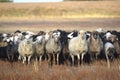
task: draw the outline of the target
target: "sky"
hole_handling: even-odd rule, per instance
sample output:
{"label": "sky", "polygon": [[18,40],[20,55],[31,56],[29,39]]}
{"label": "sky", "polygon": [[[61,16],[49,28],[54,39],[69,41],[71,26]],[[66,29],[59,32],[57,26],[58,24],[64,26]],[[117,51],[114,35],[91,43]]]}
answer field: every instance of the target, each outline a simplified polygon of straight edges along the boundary
{"label": "sky", "polygon": [[20,2],[60,2],[64,0],[12,0],[17,3]]}

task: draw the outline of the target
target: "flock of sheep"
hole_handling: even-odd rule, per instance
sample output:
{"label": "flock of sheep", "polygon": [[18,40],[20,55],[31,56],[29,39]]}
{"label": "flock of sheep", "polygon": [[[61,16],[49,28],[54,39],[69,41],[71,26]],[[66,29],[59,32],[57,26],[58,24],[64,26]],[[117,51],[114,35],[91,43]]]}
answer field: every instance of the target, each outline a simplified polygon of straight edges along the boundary
{"label": "flock of sheep", "polygon": [[40,31],[40,32],[36,34],[32,32],[29,31],[23,32],[19,30],[18,30],[13,33],[0,33],[0,58],[3,59],[8,59],[9,61],[20,60],[24,63],[28,63],[28,64],[32,61],[30,60],[40,61],[40,65],[41,64],[42,58],[44,55],[44,59],[47,60],[48,60],[48,64],[51,65],[55,63],[56,64],[60,64],[60,61],[61,59],[64,64],[70,57],[71,59],[71,65],[74,65],[75,60],[75,56],[77,56],[77,59],[78,65],[83,64],[85,57],[86,59],[85,55],[89,55],[89,62],[93,62],[93,61],[98,59],[100,58],[102,59],[105,55],[105,59],[107,60],[108,69],[110,66],[110,60],[114,59],[115,58],[119,58],[120,52],[120,32],[113,30],[108,31],[104,31],[104,30],[100,28],[90,32],[91,31],[79,30],[80,31],[74,30],[70,32],[69,32],[57,29],[58,30],[48,31]]}

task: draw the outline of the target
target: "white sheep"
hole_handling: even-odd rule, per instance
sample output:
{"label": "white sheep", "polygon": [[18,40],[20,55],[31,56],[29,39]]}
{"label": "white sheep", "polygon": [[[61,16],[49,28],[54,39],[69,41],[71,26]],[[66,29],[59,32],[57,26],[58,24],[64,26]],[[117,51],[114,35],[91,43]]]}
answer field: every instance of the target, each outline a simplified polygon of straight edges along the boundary
{"label": "white sheep", "polygon": [[106,40],[111,40],[111,38],[112,34],[109,32],[108,31],[105,35]]}
{"label": "white sheep", "polygon": [[27,56],[28,58],[28,65],[30,62],[30,60],[33,55],[35,52],[35,48],[32,41],[30,39],[26,40],[28,39],[24,39],[24,40],[20,42],[19,47],[18,45],[19,58],[22,58],[23,59],[23,63],[27,62]]}
{"label": "white sheep", "polygon": [[104,46],[104,50],[107,61],[108,68],[110,68],[110,64],[109,57],[111,57],[111,59],[114,57],[115,49],[113,44],[109,42],[106,42]]}
{"label": "white sheep", "polygon": [[101,28],[99,28],[95,30],[98,31],[96,32],[102,33],[105,31]]}
{"label": "white sheep", "polygon": [[45,36],[43,35],[40,36],[36,37],[36,41],[34,42],[35,44],[34,43],[35,47],[35,51],[36,55],[35,53],[36,57],[36,62],[39,57],[40,65],[41,63],[41,59],[45,52]]}
{"label": "white sheep", "polygon": [[[78,58],[78,62],[80,62],[80,54],[81,56],[81,62],[83,62],[83,58],[86,53],[88,50],[88,44],[86,38],[86,32],[83,30],[79,31],[79,32],[77,37],[72,37],[74,38],[70,39],[68,48],[69,48],[70,55],[72,59],[72,66],[74,62],[74,57],[76,54]],[[79,63],[78,64],[79,66]]]}
{"label": "white sheep", "polygon": [[[61,43],[59,39],[60,39],[60,36],[56,35],[54,35],[56,34],[50,31],[50,33],[46,34],[47,36],[46,35],[47,39],[45,47],[46,53],[47,53],[49,57],[49,62],[51,66],[53,62],[55,59],[55,62],[58,64],[60,51],[61,51]],[[53,59],[52,61],[52,57],[53,55]],[[55,57],[56,55],[57,57],[58,58]],[[56,61],[57,61],[58,62],[56,62]]]}

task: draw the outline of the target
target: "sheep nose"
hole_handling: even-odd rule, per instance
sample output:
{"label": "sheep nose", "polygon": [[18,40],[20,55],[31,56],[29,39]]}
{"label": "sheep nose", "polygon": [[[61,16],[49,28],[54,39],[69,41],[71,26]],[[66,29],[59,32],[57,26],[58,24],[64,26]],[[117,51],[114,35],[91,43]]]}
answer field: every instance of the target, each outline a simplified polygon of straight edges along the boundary
{"label": "sheep nose", "polygon": [[27,45],[28,44],[31,42],[27,41]]}

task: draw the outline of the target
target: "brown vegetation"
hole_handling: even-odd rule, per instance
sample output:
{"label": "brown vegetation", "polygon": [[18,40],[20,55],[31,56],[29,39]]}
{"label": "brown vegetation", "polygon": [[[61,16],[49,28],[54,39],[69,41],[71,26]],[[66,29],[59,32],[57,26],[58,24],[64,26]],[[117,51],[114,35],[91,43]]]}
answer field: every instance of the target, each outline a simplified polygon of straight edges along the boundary
{"label": "brown vegetation", "polygon": [[63,65],[53,65],[52,69],[51,67],[50,69],[47,63],[48,62],[43,61],[41,66],[38,61],[38,63],[36,62],[32,62],[32,63],[28,65],[24,65],[20,62],[15,62],[11,63],[7,61],[1,61],[0,59],[0,79],[3,80],[29,80],[27,79],[32,80],[119,80],[120,78],[120,68],[119,70],[120,64],[118,59],[118,61],[116,60],[111,63],[111,68],[109,69],[108,70],[106,61],[97,61],[90,65],[86,64],[82,65],[79,67],[74,67]]}
{"label": "brown vegetation", "polygon": [[55,18],[59,19],[59,18],[61,19],[66,18],[70,19],[68,18],[109,18],[120,17],[120,2],[118,1],[82,1],[78,2],[63,2],[47,3],[0,3],[0,16],[1,20],[23,20],[25,19],[30,20],[30,19],[34,20],[39,19],[37,20],[42,19],[50,19],[52,18],[57,19]]}

